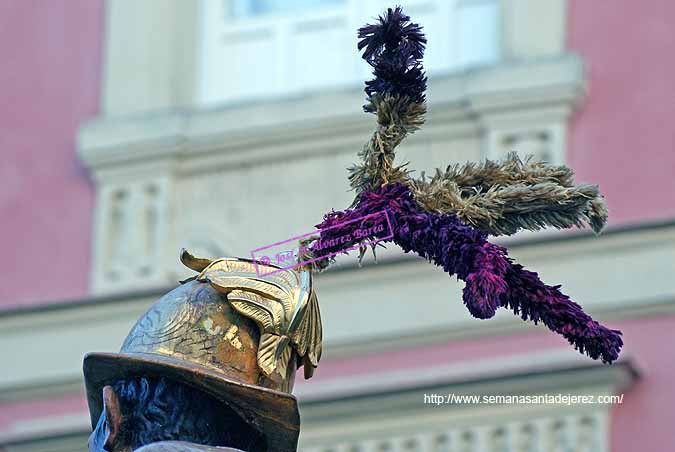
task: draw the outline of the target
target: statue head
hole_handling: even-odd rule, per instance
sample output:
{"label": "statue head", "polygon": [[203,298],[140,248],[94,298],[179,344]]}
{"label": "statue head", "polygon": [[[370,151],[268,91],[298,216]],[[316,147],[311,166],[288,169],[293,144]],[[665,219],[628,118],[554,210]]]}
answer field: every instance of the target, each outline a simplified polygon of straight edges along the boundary
{"label": "statue head", "polygon": [[93,432],[90,441],[90,451],[127,452],[158,441],[177,440],[212,446],[226,446],[258,451],[296,451],[299,432],[299,416],[296,399],[291,393],[297,368],[304,365],[306,378],[310,377],[321,354],[321,327],[318,304],[309,272],[282,269],[268,265],[262,272],[257,263],[243,259],[227,258],[215,260],[199,259],[184,252],[181,258],[186,265],[200,273],[159,299],[137,322],[127,337],[119,353],[89,353],[84,360],[84,373]]}
{"label": "statue head", "polygon": [[105,386],[102,391],[103,409],[96,426],[89,439],[89,452],[128,452],[136,450],[145,445],[166,441],[179,440],[206,446],[233,447],[237,450],[252,451],[267,449],[263,435],[248,424],[230,408],[201,391],[164,377],[155,378],[135,377],[116,382],[111,386]]}

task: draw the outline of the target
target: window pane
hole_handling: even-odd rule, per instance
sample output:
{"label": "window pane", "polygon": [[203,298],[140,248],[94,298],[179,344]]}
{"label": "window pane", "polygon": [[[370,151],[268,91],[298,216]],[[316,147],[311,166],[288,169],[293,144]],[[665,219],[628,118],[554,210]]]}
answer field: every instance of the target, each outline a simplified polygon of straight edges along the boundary
{"label": "window pane", "polygon": [[268,14],[280,13],[299,12],[308,9],[343,4],[345,0],[229,0],[231,16],[235,18],[243,18]]}
{"label": "window pane", "polygon": [[492,62],[498,60],[498,47],[499,15],[499,6],[496,0],[477,0],[460,4],[459,13],[459,66],[465,66]]}

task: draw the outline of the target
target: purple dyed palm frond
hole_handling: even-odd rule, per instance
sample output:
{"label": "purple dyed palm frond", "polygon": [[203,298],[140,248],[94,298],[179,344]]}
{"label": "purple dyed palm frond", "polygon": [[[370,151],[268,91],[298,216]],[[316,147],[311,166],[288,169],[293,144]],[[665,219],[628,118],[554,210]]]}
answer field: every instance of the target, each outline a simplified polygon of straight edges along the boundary
{"label": "purple dyed palm frond", "polygon": [[417,61],[422,59],[427,41],[422,31],[422,27],[417,24],[410,22],[410,17],[403,13],[402,8],[398,6],[393,9],[389,7],[386,13],[378,18],[378,23],[365,25],[358,30],[358,50],[364,50],[363,58],[373,66],[377,64],[383,53],[390,52],[402,53]]}
{"label": "purple dyed palm frond", "polygon": [[[422,31],[422,27],[410,22],[410,17],[404,14],[399,6],[394,9],[389,8],[385,14],[379,17],[377,23],[367,25],[359,29],[358,34],[359,40],[358,49],[363,51],[363,57],[373,68],[374,79],[366,82],[365,93],[371,98],[376,95],[405,96],[410,102],[419,103],[424,102],[427,79],[422,68],[421,62],[427,41]],[[371,107],[367,105],[365,111],[372,111]]]}
{"label": "purple dyed palm frond", "polygon": [[365,91],[367,95],[367,102],[363,107],[364,111],[375,114],[377,119],[377,127],[371,138],[358,154],[361,162],[348,168],[350,185],[358,193],[376,188],[386,183],[409,181],[409,175],[404,165],[395,165],[395,148],[408,134],[413,133],[423,124],[426,111],[425,93],[427,80],[421,62],[425,50],[426,40],[419,25],[410,22],[410,18],[398,7],[389,10],[378,19],[377,23],[367,25],[359,29],[359,50],[363,50],[363,57],[373,68],[374,78],[366,82]]}
{"label": "purple dyed palm frond", "polygon": [[[493,317],[498,307],[509,307],[524,320],[544,323],[548,328],[564,337],[577,349],[594,359],[600,359],[609,364],[617,359],[622,345],[621,332],[604,327],[587,315],[582,308],[559,290],[559,286],[549,286],[542,282],[536,273],[528,271],[510,259],[505,248],[488,242],[486,233],[464,224],[453,215],[426,212],[419,208],[407,186],[398,183],[384,185],[379,190],[362,192],[354,209],[328,213],[321,224],[315,226],[321,230],[320,241],[326,242],[339,237],[353,237],[351,244],[342,243],[341,247],[347,248],[360,242],[354,233],[357,229],[367,229],[387,220],[378,215],[361,221],[364,216],[385,210],[388,212],[394,234],[392,240],[406,252],[413,252],[441,267],[450,275],[455,275],[466,283],[463,293],[463,300],[473,317],[484,319]],[[315,257],[326,256],[335,250],[325,248],[320,249],[313,245],[309,247]],[[383,237],[385,233],[371,235],[371,240]]]}

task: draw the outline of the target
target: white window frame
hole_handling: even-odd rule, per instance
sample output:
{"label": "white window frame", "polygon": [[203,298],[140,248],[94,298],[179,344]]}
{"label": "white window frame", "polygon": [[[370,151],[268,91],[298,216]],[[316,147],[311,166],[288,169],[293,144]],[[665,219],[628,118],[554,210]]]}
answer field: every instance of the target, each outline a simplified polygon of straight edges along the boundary
{"label": "white window frame", "polygon": [[[228,15],[225,2],[202,2],[199,69],[197,95],[197,103],[202,105],[292,95],[329,87],[334,89],[356,85],[371,76],[369,68],[361,59],[356,48],[356,30],[387,9],[390,3],[384,0],[345,0],[344,4],[328,5],[298,14],[271,14],[241,18],[229,22],[225,19]],[[459,70],[470,66],[492,64],[500,58],[499,38],[500,4],[499,0],[410,0],[401,2],[405,12],[424,27],[429,40],[425,62],[426,71],[431,75]],[[482,20],[484,33],[476,33]]]}

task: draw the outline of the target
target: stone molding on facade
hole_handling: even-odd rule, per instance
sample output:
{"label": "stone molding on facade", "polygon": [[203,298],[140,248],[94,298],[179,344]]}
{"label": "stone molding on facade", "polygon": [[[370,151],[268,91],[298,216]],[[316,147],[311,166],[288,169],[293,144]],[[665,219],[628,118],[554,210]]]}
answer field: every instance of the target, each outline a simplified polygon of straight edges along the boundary
{"label": "stone molding on facade", "polygon": [[[480,394],[481,398],[493,396],[533,396],[545,394],[559,394],[597,397],[623,394],[640,375],[634,362],[624,357],[612,367],[598,365],[566,351],[559,353],[550,351],[542,354],[518,355],[443,366],[340,378],[299,386],[298,392],[305,421],[301,438],[301,450],[311,452],[386,451],[441,451],[448,450],[520,452],[534,450],[583,450],[603,452],[608,451],[610,403],[566,406],[562,404],[518,404],[460,403],[461,398]],[[424,398],[433,394],[448,398],[456,397],[455,402],[436,405],[424,402]]]}

